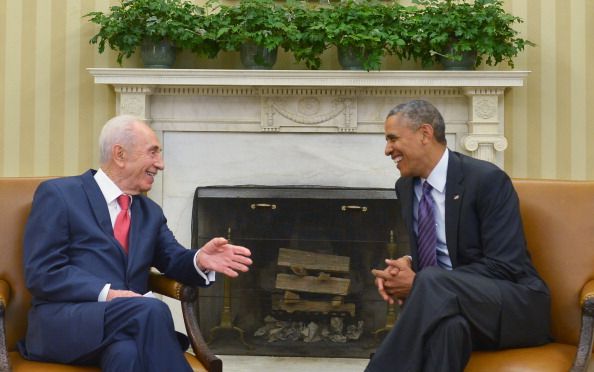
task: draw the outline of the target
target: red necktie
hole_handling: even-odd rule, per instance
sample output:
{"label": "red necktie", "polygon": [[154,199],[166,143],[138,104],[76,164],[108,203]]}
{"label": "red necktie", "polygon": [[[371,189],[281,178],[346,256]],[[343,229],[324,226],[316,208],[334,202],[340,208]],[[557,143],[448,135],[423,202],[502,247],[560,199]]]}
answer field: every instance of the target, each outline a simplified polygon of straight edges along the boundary
{"label": "red necktie", "polygon": [[130,203],[130,198],[127,194],[122,194],[116,199],[121,209],[116,219],[114,226],[114,234],[115,238],[119,241],[123,248],[125,253],[128,253],[128,236],[130,225],[130,217],[128,212]]}

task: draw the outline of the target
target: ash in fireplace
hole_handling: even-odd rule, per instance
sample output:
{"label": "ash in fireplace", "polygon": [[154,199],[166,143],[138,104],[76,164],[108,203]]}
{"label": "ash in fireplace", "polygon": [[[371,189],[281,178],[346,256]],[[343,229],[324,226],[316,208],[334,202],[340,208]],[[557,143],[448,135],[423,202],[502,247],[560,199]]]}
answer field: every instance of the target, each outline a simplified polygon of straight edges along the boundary
{"label": "ash in fireplace", "polygon": [[268,342],[287,341],[300,341],[308,343],[323,341],[328,341],[338,343],[345,343],[351,340],[357,340],[362,336],[364,323],[361,319],[354,324],[345,325],[344,318],[338,317],[330,317],[328,321],[311,321],[307,322],[301,321],[287,321],[279,320],[269,315],[264,318],[265,325],[255,331],[254,336],[259,337],[266,337]]}

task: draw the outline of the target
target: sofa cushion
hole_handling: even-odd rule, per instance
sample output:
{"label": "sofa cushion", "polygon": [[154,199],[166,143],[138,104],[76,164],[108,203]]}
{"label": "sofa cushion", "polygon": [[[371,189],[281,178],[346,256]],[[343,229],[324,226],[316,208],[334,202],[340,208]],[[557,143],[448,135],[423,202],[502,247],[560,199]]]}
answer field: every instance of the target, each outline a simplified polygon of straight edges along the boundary
{"label": "sofa cushion", "polygon": [[465,372],[483,372],[487,371],[510,372],[552,372],[569,371],[576,353],[576,347],[571,345],[556,343],[552,343],[537,347],[509,349],[491,352],[485,351],[479,351],[473,352],[469,363],[465,369]]}

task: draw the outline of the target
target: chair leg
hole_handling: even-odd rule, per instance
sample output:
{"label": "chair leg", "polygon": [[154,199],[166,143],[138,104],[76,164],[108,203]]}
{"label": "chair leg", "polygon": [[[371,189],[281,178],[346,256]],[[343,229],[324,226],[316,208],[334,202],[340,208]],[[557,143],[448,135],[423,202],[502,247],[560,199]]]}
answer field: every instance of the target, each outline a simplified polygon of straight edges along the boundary
{"label": "chair leg", "polygon": [[209,372],[222,372],[222,360],[211,352],[200,331],[198,321],[199,317],[198,298],[198,290],[194,288],[183,286],[181,304],[185,324],[193,351],[200,362],[205,365]]}
{"label": "chair leg", "polygon": [[6,342],[5,319],[5,307],[3,302],[0,302],[0,371],[4,372],[11,370],[9,362]]}

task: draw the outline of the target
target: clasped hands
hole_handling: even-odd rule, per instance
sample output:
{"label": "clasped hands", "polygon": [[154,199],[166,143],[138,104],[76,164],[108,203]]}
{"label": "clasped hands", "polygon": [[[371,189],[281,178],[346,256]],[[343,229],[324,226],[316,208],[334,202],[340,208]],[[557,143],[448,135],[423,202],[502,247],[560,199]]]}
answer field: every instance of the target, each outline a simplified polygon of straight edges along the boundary
{"label": "clasped hands", "polygon": [[408,295],[412,286],[413,281],[416,274],[412,269],[410,257],[404,256],[395,260],[391,259],[385,259],[387,266],[384,270],[372,269],[372,273],[375,277],[375,283],[378,289],[378,291],[383,300],[393,305],[397,300],[400,305]]}

